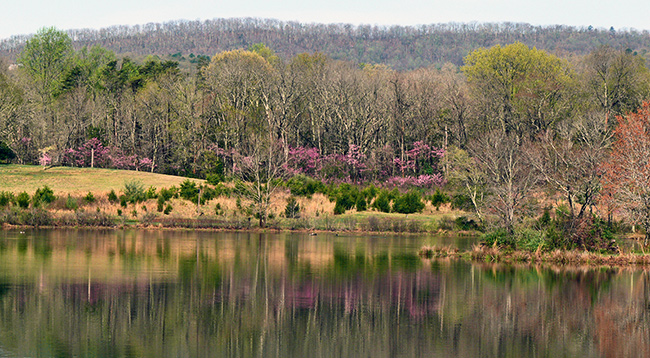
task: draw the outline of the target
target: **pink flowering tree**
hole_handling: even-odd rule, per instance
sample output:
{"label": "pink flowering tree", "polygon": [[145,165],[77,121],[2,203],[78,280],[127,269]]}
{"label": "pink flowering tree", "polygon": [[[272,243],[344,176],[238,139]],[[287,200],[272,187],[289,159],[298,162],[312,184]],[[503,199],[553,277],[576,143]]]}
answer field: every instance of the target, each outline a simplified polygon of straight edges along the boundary
{"label": "pink flowering tree", "polygon": [[127,155],[119,148],[115,147],[104,147],[102,143],[96,138],[92,138],[79,147],[66,149],[63,153],[63,164],[81,167],[87,167],[112,168],[128,170],[137,170],[141,169],[148,170],[155,168],[151,159],[139,157],[137,154]]}
{"label": "pink flowering tree", "polygon": [[317,169],[320,159],[321,159],[319,154],[317,148],[308,148],[299,146],[294,148],[289,148],[287,163],[287,170],[292,174],[304,174],[310,176],[315,176],[317,173]]}
{"label": "pink flowering tree", "polygon": [[92,138],[84,143],[83,145],[75,149],[70,148],[64,151],[63,160],[64,164],[82,167],[98,167],[105,168],[110,167],[109,148],[104,147],[102,143],[96,138]]}
{"label": "pink flowering tree", "polygon": [[354,182],[358,181],[362,181],[367,168],[366,161],[367,158],[359,146],[352,144],[349,149],[347,154],[343,156],[343,160],[348,166],[348,170],[350,178]]}
{"label": "pink flowering tree", "polygon": [[48,152],[43,152],[40,157],[39,160],[39,164],[42,166],[47,166],[51,164],[52,162],[52,158]]}

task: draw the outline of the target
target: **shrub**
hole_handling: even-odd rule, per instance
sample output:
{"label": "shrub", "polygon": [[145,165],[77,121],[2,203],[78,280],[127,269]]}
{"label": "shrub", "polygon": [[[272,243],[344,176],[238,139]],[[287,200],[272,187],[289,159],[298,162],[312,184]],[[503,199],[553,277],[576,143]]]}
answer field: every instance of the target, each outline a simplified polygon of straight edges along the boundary
{"label": "shrub", "polygon": [[372,205],[376,210],[387,213],[390,212],[390,201],[391,201],[389,192],[385,190],[380,191],[380,192],[375,200]]}
{"label": "shrub", "polygon": [[537,226],[540,228],[547,228],[552,222],[552,220],[550,214],[550,208],[546,207],[548,208],[544,208],[543,214],[541,216],[537,221]]}
{"label": "shrub", "polygon": [[47,211],[40,208],[33,208],[25,213],[25,217],[24,224],[36,227],[41,226],[49,225],[52,220],[49,213]]}
{"label": "shrub", "polygon": [[180,197],[189,201],[196,203],[198,198],[199,190],[195,182],[187,179],[181,183],[180,188]]}
{"label": "shrub", "polygon": [[16,197],[16,201],[20,208],[28,208],[29,206],[30,200],[30,196],[26,192],[22,192]]}
{"label": "shrub", "polygon": [[219,185],[220,183],[224,181],[224,175],[222,174],[216,174],[212,173],[214,174],[208,174],[206,177],[206,179],[207,183],[212,185],[215,186]]}
{"label": "shrub", "polygon": [[407,225],[407,231],[411,233],[417,233],[422,232],[424,231],[422,223],[419,221],[414,220],[410,220]]}
{"label": "shrub", "polygon": [[165,208],[163,212],[165,215],[169,215],[173,209],[174,208],[170,205],[172,204],[168,204]]}
{"label": "shrub", "polygon": [[222,196],[229,197],[232,193],[232,189],[226,186],[222,183],[219,183],[214,189],[214,194],[215,198]]}
{"label": "shrub", "polygon": [[[106,213],[100,211],[92,212],[87,212],[80,210],[75,212],[75,216],[76,224],[82,226],[110,227],[115,226],[115,222],[114,218]],[[121,211],[118,210],[118,215],[121,215]]]}
{"label": "shrub", "polygon": [[121,195],[119,198],[120,202],[120,206],[124,208],[126,208],[128,203],[127,196],[125,195]]}
{"label": "shrub", "polygon": [[290,191],[292,195],[297,196],[304,196],[309,197],[317,192],[323,193],[327,193],[327,188],[322,182],[301,174],[295,176],[288,180],[286,184]]}
{"label": "shrub", "polygon": [[156,214],[155,214],[152,212],[146,212],[140,219],[140,223],[144,225],[152,225],[154,222],[156,218]]}
{"label": "shrub", "polygon": [[369,202],[376,197],[379,192],[379,189],[373,184],[371,184],[365,188],[361,191],[361,193],[365,199]]}
{"label": "shrub", "polygon": [[32,199],[34,206],[38,206],[42,203],[48,204],[53,202],[56,198],[52,189],[51,189],[47,186],[42,187],[44,188],[38,188],[32,198]]}
{"label": "shrub", "polygon": [[455,225],[456,225],[455,220],[448,216],[442,216],[437,223],[437,227],[441,230],[450,230],[454,229]]}
{"label": "shrub", "polygon": [[114,190],[112,188],[108,195],[108,198],[109,202],[114,203],[118,202],[118,198]]}
{"label": "shrub", "polygon": [[90,191],[84,198],[84,200],[88,203],[92,203],[96,201],[96,200],[94,196]]}
{"label": "shrub", "polygon": [[393,211],[398,213],[409,214],[417,212],[421,212],[426,205],[422,202],[420,193],[416,191],[410,191],[405,194],[395,199],[393,205]]}
{"label": "shrub", "polygon": [[217,197],[218,197],[216,189],[214,189],[210,187],[205,185],[202,185],[199,187],[200,191],[200,198],[201,204],[204,204],[209,201]]}
{"label": "shrub", "polygon": [[483,235],[483,243],[487,246],[496,246],[509,248],[514,249],[516,248],[516,241],[514,236],[509,233],[506,229],[501,228],[489,232]]}
{"label": "shrub", "polygon": [[405,220],[403,219],[397,219],[391,221],[392,225],[392,231],[395,232],[399,233],[401,232],[405,232],[407,228],[407,224]]}
{"label": "shrub", "polygon": [[76,199],[71,197],[69,193],[65,204],[66,209],[71,210],[77,210],[78,208],[78,204]]}
{"label": "shrub", "polygon": [[15,201],[14,194],[11,192],[7,192],[4,191],[0,192],[0,207],[5,207],[11,204],[15,203]]}
{"label": "shrub", "polygon": [[340,185],[337,191],[336,198],[336,202],[334,212],[335,215],[343,214],[347,210],[351,209],[356,206],[357,199],[360,195],[358,188],[346,183]]}
{"label": "shrub", "polygon": [[160,200],[162,197],[163,202],[170,200],[170,199],[176,195],[176,189],[177,188],[173,187],[169,189],[164,188],[160,189],[158,196],[158,200]]}
{"label": "shrub", "polygon": [[158,196],[157,203],[157,210],[158,212],[162,212],[164,207],[165,200],[163,196]]}
{"label": "shrub", "polygon": [[371,216],[369,217],[368,218],[368,227],[370,231],[374,231],[377,232],[382,231],[380,219],[375,216]]}
{"label": "shrub", "polygon": [[615,249],[609,244],[615,242],[615,238],[606,223],[595,216],[587,216],[576,221],[576,226],[571,239],[578,248],[585,249],[589,251],[594,251],[607,252]]}
{"label": "shrub", "polygon": [[333,210],[334,215],[339,215],[344,214],[346,210],[345,207],[338,202],[337,202]]}
{"label": "shrub", "polygon": [[156,191],[156,188],[152,186],[150,186],[147,191],[146,194],[146,198],[149,199],[156,199],[158,195]]}
{"label": "shrub", "polygon": [[465,216],[461,216],[457,218],[456,218],[454,222],[457,229],[459,230],[463,230],[467,231],[472,230],[479,230],[480,228],[479,224],[474,220],[466,217]]}
{"label": "shrub", "polygon": [[464,194],[455,194],[451,199],[452,208],[460,210],[469,211],[473,210],[473,205],[471,200],[470,197]]}
{"label": "shrub", "polygon": [[545,245],[546,238],[543,232],[527,228],[517,230],[515,234],[517,242],[517,248],[526,250],[532,252]]}
{"label": "shrub", "polygon": [[287,199],[287,203],[285,209],[285,217],[289,218],[296,219],[300,217],[300,207],[295,197],[291,196]]}
{"label": "shrub", "polygon": [[133,204],[143,202],[147,199],[147,195],[144,189],[143,184],[138,181],[125,182],[123,191],[127,201]]}
{"label": "shrub", "polygon": [[450,202],[450,200],[449,196],[442,192],[437,188],[435,192],[431,196],[431,202],[434,207],[435,207],[437,211],[441,205]]}
{"label": "shrub", "polygon": [[367,209],[367,203],[365,198],[363,195],[359,195],[359,196],[356,203],[356,210],[359,212],[366,211]]}
{"label": "shrub", "polygon": [[219,216],[223,216],[225,213],[220,203],[217,203],[215,206],[215,215]]}

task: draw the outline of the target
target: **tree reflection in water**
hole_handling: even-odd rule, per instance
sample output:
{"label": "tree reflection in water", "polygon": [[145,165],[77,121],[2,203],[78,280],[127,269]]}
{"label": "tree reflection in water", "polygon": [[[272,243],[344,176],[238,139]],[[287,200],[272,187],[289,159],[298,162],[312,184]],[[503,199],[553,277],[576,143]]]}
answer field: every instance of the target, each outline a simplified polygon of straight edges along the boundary
{"label": "tree reflection in water", "polygon": [[17,232],[4,232],[0,242],[0,354],[13,356],[395,356],[644,356],[649,353],[648,271],[638,270],[472,265],[461,261],[425,261],[415,255],[422,239],[405,237],[358,237],[310,236],[298,234],[243,234],[176,232],[55,230],[33,232],[21,237]]}

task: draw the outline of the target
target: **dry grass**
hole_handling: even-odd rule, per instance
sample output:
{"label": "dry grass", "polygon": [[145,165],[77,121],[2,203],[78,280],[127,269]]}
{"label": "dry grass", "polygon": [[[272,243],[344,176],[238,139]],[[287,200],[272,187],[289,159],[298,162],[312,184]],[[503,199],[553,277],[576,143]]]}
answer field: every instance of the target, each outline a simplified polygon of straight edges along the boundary
{"label": "dry grass", "polygon": [[459,253],[459,249],[449,246],[438,247],[435,245],[431,246],[426,246],[422,247],[418,253],[419,256],[430,259],[431,258],[437,258],[458,257]]}
{"label": "dry grass", "polygon": [[47,169],[41,166],[15,165],[0,165],[0,191],[8,191],[16,193],[26,191],[31,195],[35,190],[46,185],[52,189],[57,196],[69,194],[79,196],[92,192],[95,196],[107,193],[111,190],[118,192],[123,188],[126,181],[140,181],[146,189],[151,186],[158,188],[177,186],[188,178],[145,172],[110,169],[59,167],[54,167]]}
{"label": "dry grass", "polygon": [[[475,245],[469,252],[463,253],[459,253],[458,256],[467,258],[472,261],[492,263],[510,263],[543,264],[577,266],[599,266],[624,267],[638,265],[645,266],[650,265],[650,255],[644,254],[629,253],[615,254],[604,254],[574,250],[569,251],[561,250],[556,250],[548,252],[508,251],[504,251],[494,247],[489,247],[481,245]],[[421,255],[425,256],[429,255],[436,256],[435,252],[429,254],[426,247],[421,249]]]}

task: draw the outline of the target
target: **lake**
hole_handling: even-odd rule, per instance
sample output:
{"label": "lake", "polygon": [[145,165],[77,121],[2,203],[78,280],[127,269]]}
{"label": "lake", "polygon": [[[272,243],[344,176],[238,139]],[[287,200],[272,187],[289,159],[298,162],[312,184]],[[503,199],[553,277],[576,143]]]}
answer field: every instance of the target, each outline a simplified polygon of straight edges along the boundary
{"label": "lake", "polygon": [[475,238],[460,237],[309,234],[223,233],[180,231],[112,230],[10,230],[0,231],[0,357],[338,357],[525,357],[641,357],[650,355],[650,280],[646,270],[513,266],[469,263],[461,260],[422,260],[416,253],[423,244],[451,245],[466,249],[476,242]]}

